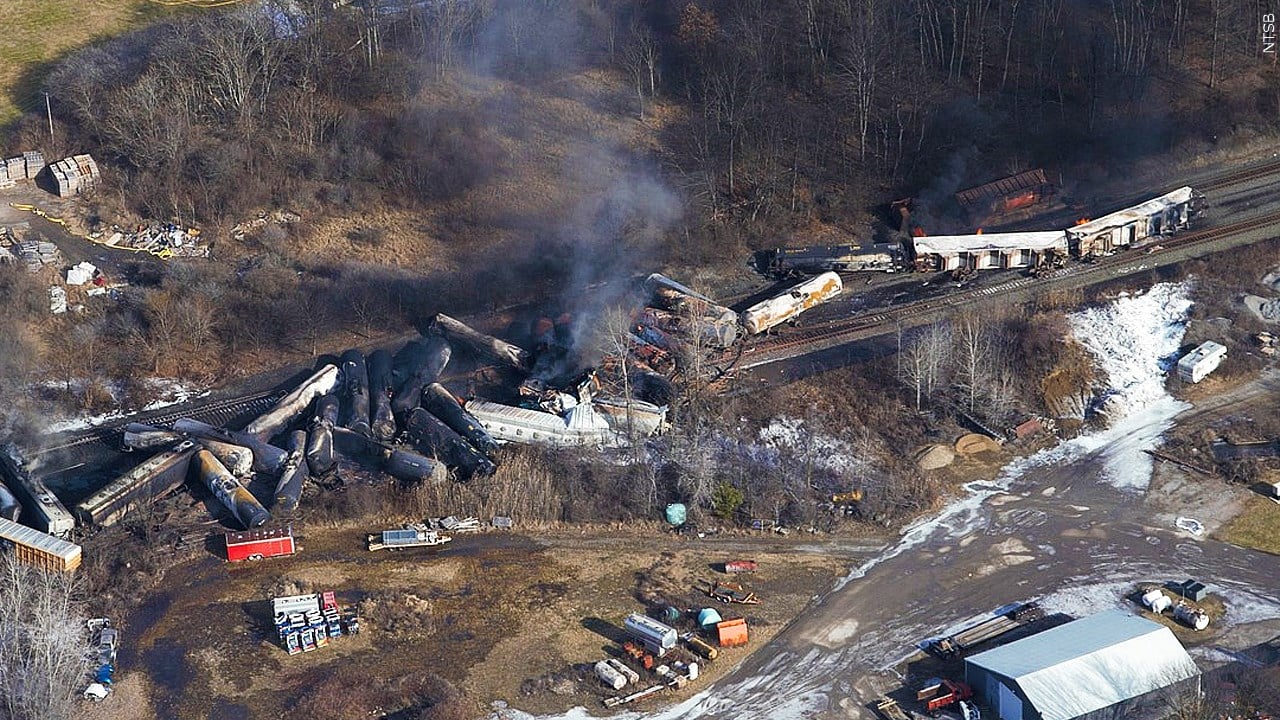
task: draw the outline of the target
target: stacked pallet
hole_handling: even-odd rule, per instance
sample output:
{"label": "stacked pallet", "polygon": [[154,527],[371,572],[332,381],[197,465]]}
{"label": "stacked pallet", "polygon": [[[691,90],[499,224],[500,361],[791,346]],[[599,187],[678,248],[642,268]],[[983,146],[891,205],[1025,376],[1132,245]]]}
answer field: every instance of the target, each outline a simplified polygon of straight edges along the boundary
{"label": "stacked pallet", "polygon": [[52,243],[41,241],[24,241],[18,245],[18,254],[30,273],[38,273],[45,265],[62,265],[64,260],[57,246]]}
{"label": "stacked pallet", "polygon": [[18,181],[35,179],[36,175],[45,167],[45,162],[41,153],[37,151],[28,151],[19,156],[5,159],[0,164],[0,187],[11,187]]}
{"label": "stacked pallet", "polygon": [[50,166],[50,170],[57,185],[58,196],[64,197],[82,192],[96,185],[100,177],[99,168],[89,154],[82,154],[63,159]]}
{"label": "stacked pallet", "polygon": [[38,151],[27,151],[23,153],[23,158],[25,162],[26,176],[27,179],[34,180],[39,173],[46,165],[43,155]]}

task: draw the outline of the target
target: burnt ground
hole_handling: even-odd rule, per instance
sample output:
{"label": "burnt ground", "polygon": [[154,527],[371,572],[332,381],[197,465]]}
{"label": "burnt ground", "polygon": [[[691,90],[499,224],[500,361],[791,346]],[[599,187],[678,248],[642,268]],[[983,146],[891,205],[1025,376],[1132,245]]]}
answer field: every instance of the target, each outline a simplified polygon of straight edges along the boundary
{"label": "burnt ground", "polygon": [[[598,708],[605,689],[582,668],[614,653],[622,619],[661,600],[686,607],[716,606],[726,617],[747,616],[753,633],[750,647],[727,651],[685,695],[728,670],[784,627],[854,561],[881,547],[879,539],[748,536],[699,538],[675,536],[658,528],[583,528],[567,532],[458,535],[444,548],[371,553],[364,549],[364,535],[374,527],[301,525],[298,556],[232,566],[220,560],[216,541],[168,572],[144,601],[124,618],[117,693],[100,706],[86,706],[85,717],[191,718],[272,717],[283,715],[311,689],[337,678],[395,678],[432,671],[465,689],[478,708],[496,699],[539,712],[561,711],[576,704]],[[274,644],[268,600],[275,594],[333,589],[342,605],[361,608],[362,634],[292,658]],[[720,577],[715,564],[739,557],[757,559],[762,570],[746,581],[765,601],[757,606],[723,606],[692,590],[697,579]]]}

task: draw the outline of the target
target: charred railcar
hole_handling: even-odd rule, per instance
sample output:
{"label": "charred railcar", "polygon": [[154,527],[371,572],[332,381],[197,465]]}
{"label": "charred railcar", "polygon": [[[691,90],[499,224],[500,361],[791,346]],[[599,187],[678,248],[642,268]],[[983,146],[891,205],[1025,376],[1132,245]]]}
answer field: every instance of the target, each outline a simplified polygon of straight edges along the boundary
{"label": "charred railcar", "polygon": [[761,250],[754,253],[751,264],[759,272],[768,276],[782,278],[817,274],[828,271],[841,272],[858,272],[865,271],[894,272],[904,268],[902,250],[896,243],[878,243],[866,246],[840,245]]}
{"label": "charred railcar", "polygon": [[66,537],[75,527],[75,518],[54,494],[50,491],[40,478],[32,476],[25,468],[21,467],[4,452],[0,450],[0,478],[21,502],[25,513],[23,517],[35,528],[56,537]]}
{"label": "charred railcar", "polygon": [[187,476],[190,460],[197,448],[193,441],[181,441],[169,449],[161,452],[123,474],[77,505],[77,511],[83,522],[103,526],[117,522],[132,510],[172,491],[182,484]]}
{"label": "charred railcar", "polygon": [[1140,244],[1145,240],[1175,233],[1190,227],[1191,221],[1202,212],[1205,204],[1204,196],[1189,187],[1185,186],[1169,193],[1093,220],[1086,221],[1066,230],[1074,256],[1083,257],[1107,255],[1117,250]]}

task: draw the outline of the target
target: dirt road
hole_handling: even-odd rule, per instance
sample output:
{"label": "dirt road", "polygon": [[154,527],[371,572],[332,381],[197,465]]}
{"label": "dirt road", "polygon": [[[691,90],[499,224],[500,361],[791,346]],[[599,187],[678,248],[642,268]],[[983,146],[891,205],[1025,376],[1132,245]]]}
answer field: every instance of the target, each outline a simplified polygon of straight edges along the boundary
{"label": "dirt road", "polygon": [[[694,718],[787,719],[874,717],[867,704],[894,683],[903,661],[915,653],[919,643],[1009,603],[1038,598],[1047,610],[1078,616],[1125,604],[1123,597],[1137,582],[1200,578],[1227,599],[1226,631],[1214,637],[1214,645],[1246,644],[1249,629],[1270,637],[1280,632],[1280,557],[1232,546],[1177,530],[1171,523],[1167,499],[1136,489],[1119,489],[1101,481],[1115,465],[1143,462],[1141,439],[1154,437],[1168,418],[1156,418],[1154,426],[1142,423],[1062,445],[1013,464],[996,483],[970,483],[968,496],[931,518],[907,529],[900,541],[852,572],[845,582],[724,680],[678,706],[646,716],[656,719]],[[1268,375],[1230,394],[1238,399],[1273,389],[1275,375]],[[1238,491],[1206,478],[1201,494],[1223,496]],[[1190,416],[1223,408],[1221,402],[1211,401]]]}

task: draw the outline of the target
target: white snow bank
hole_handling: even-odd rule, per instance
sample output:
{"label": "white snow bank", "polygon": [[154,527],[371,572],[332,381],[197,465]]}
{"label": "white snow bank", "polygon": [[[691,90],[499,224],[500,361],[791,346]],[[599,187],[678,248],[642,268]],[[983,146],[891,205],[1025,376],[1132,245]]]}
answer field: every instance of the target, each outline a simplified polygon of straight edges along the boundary
{"label": "white snow bank", "polygon": [[139,409],[119,409],[103,414],[73,416],[52,421],[45,426],[44,431],[48,434],[92,428],[136,412],[150,411],[182,403],[209,392],[175,379],[158,378],[142,380],[158,395],[158,399]]}
{"label": "white snow bank", "polygon": [[1156,447],[1163,432],[1171,427],[1175,416],[1190,406],[1171,397],[1165,389],[1165,374],[1174,363],[1183,337],[1190,307],[1189,283],[1159,283],[1145,293],[1134,295],[1124,294],[1108,305],[1071,314],[1068,319],[1075,338],[1093,354],[1097,364],[1107,375],[1107,387],[1102,393],[1101,411],[1111,420],[1111,428],[1072,441],[1078,451],[1089,452],[1102,449],[1105,464],[1101,479],[1121,489],[1146,489],[1151,475],[1154,461],[1142,451]]}
{"label": "white snow bank", "polygon": [[812,458],[814,465],[820,468],[841,473],[856,473],[869,471],[870,467],[865,460],[857,456],[853,447],[844,440],[823,433],[806,425],[804,419],[780,416],[761,429],[758,436],[761,445],[771,450],[788,452],[801,457]]}

